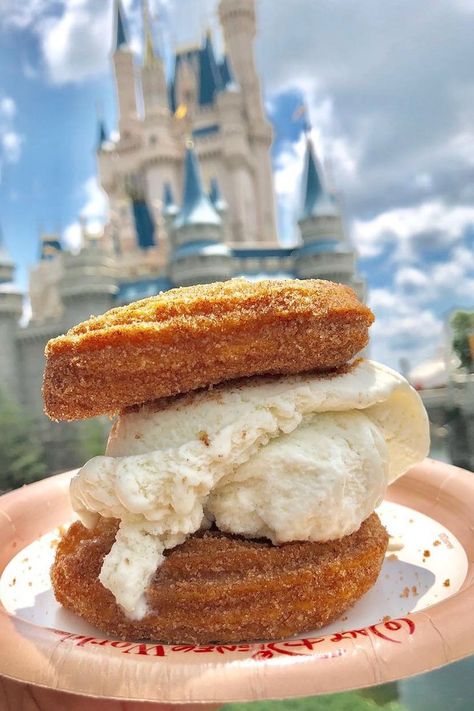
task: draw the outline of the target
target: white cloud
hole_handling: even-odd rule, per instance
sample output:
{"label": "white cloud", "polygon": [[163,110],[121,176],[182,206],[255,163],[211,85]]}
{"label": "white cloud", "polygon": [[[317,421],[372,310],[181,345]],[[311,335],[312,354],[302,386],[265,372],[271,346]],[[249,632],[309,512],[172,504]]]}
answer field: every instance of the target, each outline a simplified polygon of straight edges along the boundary
{"label": "white cloud", "polygon": [[4,25],[8,28],[11,27],[19,29],[23,29],[34,26],[35,24],[53,4],[50,0],[21,0],[21,3],[17,0],[2,0],[0,7],[0,23]]}
{"label": "white cloud", "polygon": [[23,300],[23,307],[22,314],[20,320],[20,324],[22,327],[26,327],[30,321],[32,317],[32,311],[31,302],[29,296],[25,296]]}
{"label": "white cloud", "polygon": [[109,3],[99,3],[88,0],[67,0],[61,16],[44,20],[39,31],[44,60],[51,80],[55,83],[77,82],[108,69],[107,59],[111,40],[111,30],[112,24]]}
{"label": "white cloud", "polygon": [[435,353],[442,340],[444,329],[443,320],[432,310],[415,302],[410,303],[402,298],[391,289],[376,289],[369,293],[369,304],[377,318],[371,329],[371,357],[398,369],[402,358],[407,358],[412,365],[425,361]]}
{"label": "white cloud", "polygon": [[474,253],[464,245],[453,247],[444,263],[426,263],[421,266],[415,266],[404,264],[395,269],[391,286],[369,290],[369,304],[376,316],[376,321],[372,329],[372,355],[397,368],[400,358],[407,358],[413,366],[433,356],[443,345],[445,335],[444,330],[444,321],[454,308],[472,308],[474,301]]}
{"label": "white cloud", "polygon": [[82,244],[82,229],[80,223],[77,221],[68,225],[63,231],[62,236],[62,240],[66,247],[75,253],[79,251]]}
{"label": "white cloud", "polygon": [[23,140],[19,134],[10,130],[4,132],[1,136],[2,154],[5,160],[10,163],[16,163],[19,159],[21,152],[21,147]]}
{"label": "white cloud", "polygon": [[[71,82],[79,82],[85,79],[108,71],[113,27],[112,8],[116,2],[91,0],[11,0],[0,0],[0,25],[21,30],[29,30],[37,35],[41,52],[42,69],[53,83],[60,84]],[[128,1],[124,3],[126,12],[131,46],[134,50],[139,49],[141,44],[139,3]],[[28,61],[24,61],[23,68],[25,75],[32,78],[36,78],[37,70]]]}
{"label": "white cloud", "polygon": [[90,221],[103,223],[107,216],[108,208],[108,202],[105,193],[98,184],[96,176],[92,176],[83,183],[82,191],[85,196],[85,202],[83,207],[80,212],[81,216]]}
{"label": "white cloud", "polygon": [[408,361],[411,366],[425,361],[432,357],[438,349],[443,339],[444,329],[443,321],[430,310],[414,310],[410,315],[400,316],[395,313],[386,318],[375,323],[372,329],[372,356],[377,360],[384,362],[397,369],[401,369],[402,359]]}
{"label": "white cloud", "polygon": [[407,266],[399,269],[396,274],[394,280],[395,286],[403,290],[424,290],[428,289],[430,282],[425,272],[422,271],[416,268]]}
{"label": "white cloud", "polygon": [[14,101],[11,97],[7,96],[0,97],[0,115],[2,118],[11,119],[15,116],[16,112],[16,105]]}
{"label": "white cloud", "polygon": [[[3,0],[4,6],[0,4],[0,21],[9,26],[32,29],[38,36],[45,70],[49,79],[56,84],[79,82],[109,70],[109,56],[112,45],[112,31],[115,23],[111,12],[116,2],[90,0],[24,0],[20,3],[15,0]],[[196,38],[208,23],[215,27],[217,0],[150,0],[151,14],[160,25],[160,34],[165,37],[168,45],[180,44]],[[134,53],[141,54],[143,44],[141,10],[141,3],[134,0],[123,0],[129,45]],[[31,65],[26,65],[24,69],[30,73]]]}
{"label": "white cloud", "polygon": [[412,207],[395,208],[382,213],[371,219],[365,220],[355,219],[353,223],[353,237],[360,254],[364,257],[374,257],[379,255],[389,246],[395,246],[401,256],[407,258],[413,255],[414,250],[412,242],[426,235],[427,239],[441,237],[444,244],[451,244],[461,239],[466,229],[474,224],[474,207],[467,205],[448,205],[439,200],[425,202]]}
{"label": "white cloud", "polygon": [[5,164],[12,164],[18,162],[20,158],[22,145],[24,141],[24,137],[15,130],[14,121],[17,112],[17,108],[15,102],[11,97],[0,92],[0,183],[1,177]]}
{"label": "white cloud", "polygon": [[[100,232],[108,218],[108,202],[105,194],[98,184],[96,176],[91,176],[82,185],[79,192],[82,201],[82,205],[79,211],[79,216],[84,223],[88,231],[95,233]],[[82,229],[79,219],[66,227],[63,233],[63,239],[65,244],[75,252],[80,248],[82,241]]]}

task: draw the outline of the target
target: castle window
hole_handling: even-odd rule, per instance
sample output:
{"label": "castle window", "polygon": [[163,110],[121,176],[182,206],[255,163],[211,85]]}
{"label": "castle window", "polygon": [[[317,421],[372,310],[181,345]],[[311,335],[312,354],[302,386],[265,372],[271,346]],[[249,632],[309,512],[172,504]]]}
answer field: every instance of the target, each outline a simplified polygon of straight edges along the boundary
{"label": "castle window", "polygon": [[149,139],[149,144],[153,146],[156,145],[157,141],[157,139],[156,135],[151,135]]}

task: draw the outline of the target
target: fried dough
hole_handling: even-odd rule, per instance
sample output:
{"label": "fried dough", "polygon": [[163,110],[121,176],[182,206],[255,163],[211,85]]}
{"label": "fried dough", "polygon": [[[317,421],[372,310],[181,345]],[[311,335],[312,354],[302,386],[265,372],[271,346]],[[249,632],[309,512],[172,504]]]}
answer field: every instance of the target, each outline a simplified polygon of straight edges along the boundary
{"label": "fried dough", "polygon": [[210,386],[219,382],[256,374],[285,374],[312,370],[326,371],[338,368],[364,348],[368,341],[368,328],[373,320],[373,313],[360,302],[350,287],[321,280],[297,280],[249,282],[241,278],[226,282],[176,289],[126,306],[113,309],[101,316],[93,317],[47,344],[43,391],[46,413],[54,420],[72,420],[119,412],[129,406]]}
{"label": "fried dough", "polygon": [[134,621],[124,615],[111,592],[102,586],[98,578],[104,557],[113,545],[118,522],[112,519],[100,519],[94,530],[88,530],[79,522],[74,522],[59,543],[52,571],[53,586],[58,602],[107,634],[128,639],[151,639],[172,644],[271,640],[317,629],[334,620],[371,588],[379,574],[389,537],[375,512],[361,526],[357,532],[338,540],[324,543],[310,542],[294,542],[275,546],[265,540],[249,540],[215,531],[196,534],[166,554],[166,560],[158,569],[147,591],[149,612],[143,619]]}

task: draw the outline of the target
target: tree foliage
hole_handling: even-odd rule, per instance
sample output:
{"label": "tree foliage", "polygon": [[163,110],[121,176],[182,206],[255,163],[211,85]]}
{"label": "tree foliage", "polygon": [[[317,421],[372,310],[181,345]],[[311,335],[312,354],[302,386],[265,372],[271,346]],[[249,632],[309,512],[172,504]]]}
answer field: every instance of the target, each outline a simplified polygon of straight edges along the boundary
{"label": "tree foliage", "polygon": [[95,418],[79,423],[76,449],[75,454],[78,459],[80,466],[93,457],[104,454],[107,438],[108,429],[110,429],[110,422],[104,418]]}
{"label": "tree foliage", "polygon": [[453,338],[452,343],[453,348],[459,359],[462,367],[466,368],[470,372],[474,369],[474,365],[469,341],[469,337],[474,334],[474,311],[456,311],[452,316],[450,320],[450,325],[452,329]]}
{"label": "tree foliage", "polygon": [[221,711],[376,711],[382,707],[385,711],[407,711],[407,707],[395,699],[387,702],[363,697],[360,692],[347,692],[337,694],[299,699],[291,699],[279,701],[264,701],[248,703],[225,705]]}
{"label": "tree foliage", "polygon": [[23,409],[11,401],[4,393],[0,390],[0,491],[6,491],[42,478],[46,475],[47,469],[44,448],[37,434],[35,424]]}

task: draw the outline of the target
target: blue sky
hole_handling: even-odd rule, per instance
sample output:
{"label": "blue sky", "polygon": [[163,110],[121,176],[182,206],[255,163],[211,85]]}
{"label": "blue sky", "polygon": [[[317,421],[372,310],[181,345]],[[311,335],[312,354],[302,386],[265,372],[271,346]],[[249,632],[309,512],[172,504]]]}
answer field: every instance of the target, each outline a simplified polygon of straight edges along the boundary
{"label": "blue sky", "polygon": [[[455,306],[474,307],[474,44],[474,0],[438,0],[428,11],[425,0],[398,0],[395,4],[370,0],[294,0],[290,3],[258,0],[259,31],[255,52],[264,83],[266,104],[276,132],[273,153],[281,232],[291,240],[304,147],[301,124],[290,119],[304,92],[311,117],[314,141],[330,182],[340,196],[349,233],[360,255],[359,267],[370,285],[369,301],[378,318],[373,330],[373,356],[397,366],[402,356],[415,363],[434,354],[442,342],[445,316]],[[79,213],[93,222],[104,217],[105,203],[94,178],[98,111],[103,115],[110,131],[116,126],[114,91],[107,54],[111,37],[111,0],[3,0],[0,9],[0,220],[8,250],[18,265],[18,283],[25,289],[28,269],[37,259],[39,230],[61,231],[66,241],[77,242]],[[206,25],[211,25],[220,44],[214,0],[150,0],[151,10],[156,19],[155,38],[168,58],[173,44],[196,40]],[[133,46],[140,54],[141,33],[139,0],[124,0]]]}

